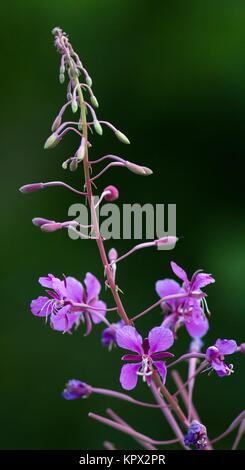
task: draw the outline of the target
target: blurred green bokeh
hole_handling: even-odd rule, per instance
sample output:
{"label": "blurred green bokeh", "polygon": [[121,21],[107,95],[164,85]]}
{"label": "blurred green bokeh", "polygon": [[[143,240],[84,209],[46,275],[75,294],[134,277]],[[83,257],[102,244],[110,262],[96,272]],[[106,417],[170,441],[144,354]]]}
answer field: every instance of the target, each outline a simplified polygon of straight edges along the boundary
{"label": "blurred green bokeh", "polygon": [[[87,270],[93,272],[102,280],[103,274],[95,245],[88,241],[71,241],[64,232],[47,236],[31,225],[32,216],[40,216],[66,220],[68,207],[77,201],[77,197],[61,189],[47,191],[27,196],[18,194],[18,187],[28,182],[62,179],[75,186],[81,185],[81,174],[66,174],[61,168],[61,162],[71,155],[76,143],[74,136],[66,138],[59,147],[49,153],[43,150],[43,143],[49,133],[52,120],[65,97],[65,87],[58,83],[58,56],[52,45],[51,29],[58,25],[68,32],[73,44],[94,78],[94,90],[100,103],[99,116],[113,122],[129,136],[132,146],[123,146],[106,130],[103,139],[95,136],[92,157],[112,152],[154,169],[154,176],[146,179],[114,170],[103,177],[99,189],[113,183],[120,188],[120,203],[143,202],[177,204],[177,231],[182,237],[174,252],[140,252],[120,266],[117,279],[124,292],[125,306],[132,316],[155,301],[154,281],[171,275],[169,262],[172,258],[191,273],[199,267],[214,274],[217,282],[208,288],[209,306],[212,312],[210,331],[204,342],[209,346],[218,336],[244,340],[244,279],[245,265],[244,242],[244,174],[243,165],[245,146],[245,6],[243,1],[195,0],[177,1],[102,0],[14,1],[2,4],[1,143],[2,208],[1,253],[2,278],[1,283],[1,335],[2,365],[0,394],[1,449],[101,449],[104,439],[113,441],[118,449],[137,448],[130,438],[94,422],[86,416],[90,410],[102,414],[109,405],[138,430],[156,438],[172,438],[171,431],[158,411],[144,411],[127,404],[95,396],[86,401],[65,402],[61,397],[61,391],[68,378],[79,378],[95,386],[110,387],[119,390],[120,350],[109,353],[100,347],[101,326],[96,327],[89,338],[84,338],[80,328],[74,335],[63,335],[53,331],[29,311],[30,300],[42,293],[37,282],[38,276],[51,272],[59,276],[65,273],[82,279]],[[222,380],[215,376],[202,375],[197,383],[194,399],[200,414],[212,437],[220,433],[241,410],[244,405],[244,381],[242,377],[242,358],[237,356],[233,360],[236,374]],[[160,324],[160,311],[154,311],[138,323],[144,335],[150,326]],[[187,351],[189,341],[186,332],[180,331],[176,353]],[[133,395],[151,401],[150,391],[141,383]],[[115,241],[114,246],[122,253],[132,246],[132,241]],[[234,434],[217,447],[224,448],[231,445]],[[186,372],[186,364],[179,367],[184,379]],[[105,293],[104,297],[111,306],[110,293]]]}

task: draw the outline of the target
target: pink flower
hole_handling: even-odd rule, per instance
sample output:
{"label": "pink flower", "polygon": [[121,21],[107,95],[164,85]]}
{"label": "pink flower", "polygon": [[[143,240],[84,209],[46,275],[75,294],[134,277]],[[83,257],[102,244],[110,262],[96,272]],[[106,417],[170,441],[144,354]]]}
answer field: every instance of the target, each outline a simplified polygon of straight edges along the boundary
{"label": "pink flower", "polygon": [[201,289],[211,283],[215,282],[214,278],[209,274],[204,273],[200,271],[195,272],[190,281],[185,271],[174,262],[171,262],[171,266],[174,273],[183,281],[182,285],[171,279],[165,279],[156,282],[156,290],[159,296],[163,297],[171,295],[178,295],[183,294],[183,297],[172,299],[162,303],[163,312],[167,315],[162,325],[170,328],[175,332],[180,325],[184,324],[189,334],[194,338],[203,336],[207,333],[209,326],[208,321],[204,313],[204,308],[206,305],[205,294]]}
{"label": "pink flower", "polygon": [[100,283],[93,274],[87,273],[84,281],[86,288],[85,290],[83,285],[73,277],[65,277],[62,281],[51,274],[45,277],[40,277],[39,282],[42,286],[47,288],[46,292],[50,296],[41,296],[31,302],[31,311],[36,316],[50,318],[50,324],[52,328],[59,331],[68,332],[79,325],[81,319],[87,321],[87,334],[91,331],[92,324],[91,319],[96,324],[101,322],[101,317],[105,316],[106,312],[106,304],[98,298],[101,288]]}
{"label": "pink flower", "polygon": [[142,376],[143,380],[150,384],[154,369],[157,369],[162,379],[165,384],[167,371],[165,364],[162,360],[169,357],[173,357],[173,354],[164,351],[172,346],[174,342],[173,334],[170,329],[165,328],[162,326],[153,328],[149,333],[147,338],[143,340],[141,336],[133,326],[125,326],[118,329],[116,333],[116,340],[119,347],[135,352],[137,354],[128,354],[122,357],[122,360],[128,361],[133,363],[123,365],[120,376],[120,382],[123,388],[127,390],[134,389],[137,383],[138,376]]}
{"label": "pink flower", "polygon": [[224,361],[224,356],[232,354],[237,351],[237,344],[235,340],[219,339],[215,343],[215,345],[208,348],[206,352],[206,358],[210,363],[212,367],[216,372],[218,376],[223,377],[229,375],[233,372],[233,365],[231,364],[228,366]]}

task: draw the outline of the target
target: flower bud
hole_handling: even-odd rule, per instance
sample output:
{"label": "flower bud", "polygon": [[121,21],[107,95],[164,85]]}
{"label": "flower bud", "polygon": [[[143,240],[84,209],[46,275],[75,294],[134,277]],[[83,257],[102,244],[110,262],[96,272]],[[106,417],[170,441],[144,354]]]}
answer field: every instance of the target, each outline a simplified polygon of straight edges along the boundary
{"label": "flower bud", "polygon": [[88,74],[86,77],[86,83],[91,89],[92,85],[92,80],[90,76]]}
{"label": "flower bud", "polygon": [[76,156],[77,160],[82,161],[84,159],[85,155],[86,146],[85,144],[85,140],[83,137],[81,144],[76,153]]}
{"label": "flower bud", "polygon": [[109,192],[109,194],[105,194],[104,199],[107,201],[112,202],[118,199],[119,195],[119,191],[118,190],[115,186],[111,185],[104,189],[104,192]]}
{"label": "flower bud", "polygon": [[99,106],[99,104],[96,97],[93,95],[91,97],[91,103],[94,107],[98,108]]}
{"label": "flower bud", "polygon": [[65,75],[62,73],[60,73],[59,76],[59,81],[62,85],[65,81]]}
{"label": "flower bud", "polygon": [[71,160],[69,159],[65,161],[62,163],[62,169],[67,170],[69,161]]}
{"label": "flower bud", "polygon": [[72,400],[82,398],[87,398],[92,392],[92,387],[89,385],[85,383],[78,380],[72,379],[74,380],[69,380],[69,381],[66,385],[66,387],[62,393],[63,398],[67,400]]}
{"label": "flower bud", "polygon": [[241,343],[243,344],[240,344],[240,352],[244,354],[245,354],[245,343]]}
{"label": "flower bud", "polygon": [[108,253],[108,258],[110,262],[110,263],[117,260],[118,256],[118,254],[115,248],[111,248]]}
{"label": "flower bud", "polygon": [[19,191],[22,193],[28,193],[37,191],[44,188],[44,184],[42,183],[35,183],[31,184],[25,185],[19,188]]}
{"label": "flower bud", "polygon": [[125,161],[125,164],[128,169],[134,173],[143,176],[147,176],[152,174],[153,173],[152,170],[146,167],[137,165],[137,164],[127,161]]}
{"label": "flower bud", "polygon": [[128,138],[126,137],[127,136],[120,131],[118,130],[114,132],[116,133],[115,134],[118,139],[123,143],[126,144],[130,144],[130,142]]}
{"label": "flower bud", "polygon": [[100,135],[104,134],[103,133],[103,130],[98,120],[97,120],[95,121],[94,121],[93,125],[96,132]]}
{"label": "flower bud", "polygon": [[76,158],[72,158],[70,163],[69,166],[70,171],[74,172],[75,171],[77,170],[78,166],[78,162]]}
{"label": "flower bud", "polygon": [[60,67],[60,74],[64,74],[65,72],[65,67],[66,66],[62,65]]}
{"label": "flower bud", "polygon": [[61,229],[62,228],[62,224],[57,222],[58,223],[54,222],[51,222],[53,223],[46,223],[42,225],[41,224],[41,229],[42,231],[47,232],[49,233],[54,232]]}
{"label": "flower bud", "polygon": [[60,140],[59,135],[55,132],[49,136],[44,145],[44,149],[51,149],[55,147],[59,142]]}
{"label": "flower bud", "polygon": [[60,115],[58,115],[54,121],[51,128],[52,132],[55,132],[59,127],[61,125],[62,119]]}
{"label": "flower bud", "polygon": [[32,219],[32,223],[36,226],[40,227],[45,224],[50,224],[55,222],[48,219],[42,218],[37,217]]}
{"label": "flower bud", "polygon": [[178,238],[174,236],[165,236],[167,237],[163,237],[155,241],[155,245],[158,247],[162,246],[166,246],[175,245],[178,240]]}
{"label": "flower bud", "polygon": [[77,112],[78,106],[76,99],[73,99],[71,104],[72,112],[75,113]]}

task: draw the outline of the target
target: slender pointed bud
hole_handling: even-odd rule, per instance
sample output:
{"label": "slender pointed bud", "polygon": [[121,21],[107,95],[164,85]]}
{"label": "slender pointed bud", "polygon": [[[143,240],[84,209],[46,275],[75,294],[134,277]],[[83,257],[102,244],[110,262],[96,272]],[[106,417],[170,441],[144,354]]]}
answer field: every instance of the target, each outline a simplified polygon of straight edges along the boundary
{"label": "slender pointed bud", "polygon": [[60,73],[59,76],[59,81],[62,85],[65,81],[65,75],[62,73]]}
{"label": "slender pointed bud", "polygon": [[163,237],[157,240],[155,240],[155,244],[157,247],[166,246],[175,245],[177,243],[178,239],[177,237],[173,236],[165,236],[167,237]]}
{"label": "slender pointed bud", "polygon": [[137,165],[137,164],[127,161],[125,161],[125,164],[128,169],[134,173],[139,175],[146,176],[150,175],[153,173],[152,170],[146,167]]}
{"label": "slender pointed bud", "polygon": [[60,115],[58,115],[55,119],[52,125],[51,129],[53,133],[58,129],[61,124],[62,120],[62,119]]}
{"label": "slender pointed bud", "polygon": [[75,99],[71,101],[73,102],[71,104],[72,112],[75,113],[76,113],[78,108],[78,105],[76,99]]}
{"label": "slender pointed bud", "polygon": [[49,233],[54,232],[61,229],[63,224],[59,223],[53,222],[55,223],[48,223],[41,225],[41,229],[43,232],[47,232]]}
{"label": "slender pointed bud", "polygon": [[115,186],[111,185],[104,189],[104,192],[107,192],[107,194],[105,194],[104,199],[107,201],[112,202],[118,199],[119,195],[119,191],[118,190]]}
{"label": "slender pointed bud", "polygon": [[25,185],[19,188],[19,191],[22,193],[29,193],[37,191],[44,188],[44,184],[42,183],[35,183],[31,184]]}
{"label": "slender pointed bud", "polygon": [[96,97],[93,95],[91,97],[91,102],[92,106],[96,107],[97,109],[99,106],[99,104]]}
{"label": "slender pointed bud", "polygon": [[92,80],[90,76],[88,75],[86,75],[86,83],[91,89],[92,85]]}
{"label": "slender pointed bud", "polygon": [[78,166],[78,162],[76,158],[72,158],[70,163],[69,166],[70,171],[74,172],[75,171],[77,170]]}
{"label": "slender pointed bud", "polygon": [[68,166],[69,160],[67,160],[63,162],[62,165],[62,169],[67,170]]}
{"label": "slender pointed bud", "polygon": [[44,145],[44,149],[51,149],[53,148],[59,143],[60,139],[58,133],[55,132],[49,136]]}
{"label": "slender pointed bud", "polygon": [[81,144],[76,153],[76,156],[77,160],[82,161],[84,159],[85,155],[86,147],[85,143],[85,139],[83,137]]}
{"label": "slender pointed bud", "polygon": [[126,144],[130,144],[130,142],[128,138],[126,137],[127,136],[120,131],[118,130],[114,132],[116,133],[115,134],[118,139],[123,143]]}
{"label": "slender pointed bud", "polygon": [[110,263],[117,260],[118,256],[118,254],[115,248],[111,248],[108,253],[108,258],[110,262]]}
{"label": "slender pointed bud", "polygon": [[96,132],[100,135],[104,134],[103,133],[103,130],[98,120],[97,120],[95,121],[94,121],[93,125]]}
{"label": "slender pointed bud", "polygon": [[36,226],[40,227],[45,224],[48,224],[55,223],[55,222],[48,219],[37,217],[32,219],[32,223]]}

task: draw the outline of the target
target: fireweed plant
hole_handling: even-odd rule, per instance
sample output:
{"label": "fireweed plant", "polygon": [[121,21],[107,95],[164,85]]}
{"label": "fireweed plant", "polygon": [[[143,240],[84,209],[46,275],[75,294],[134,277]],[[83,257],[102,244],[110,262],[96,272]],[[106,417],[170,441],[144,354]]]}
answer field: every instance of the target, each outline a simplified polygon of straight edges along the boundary
{"label": "fireweed plant", "polygon": [[[45,142],[44,149],[53,149],[69,133],[74,133],[79,140],[78,148],[72,157],[62,163],[62,167],[73,171],[82,165],[84,176],[84,187],[82,191],[76,189],[61,181],[28,184],[19,189],[23,194],[50,187],[62,186],[83,198],[89,206],[91,213],[91,230],[89,238],[94,239],[99,251],[105,278],[104,284],[111,292],[115,305],[110,308],[100,299],[102,284],[90,271],[86,273],[83,283],[70,276],[60,279],[52,274],[39,278],[40,285],[45,289],[45,294],[31,301],[31,313],[38,317],[44,317],[53,329],[65,333],[71,333],[74,329],[83,328],[85,337],[90,334],[94,325],[103,324],[101,345],[111,350],[116,346],[124,351],[119,379],[123,391],[98,388],[76,379],[69,380],[63,392],[63,397],[67,400],[71,400],[89,397],[92,393],[126,401],[130,405],[152,409],[156,409],[162,413],[173,431],[172,440],[157,440],[136,430],[111,409],[107,410],[107,417],[90,412],[89,417],[106,425],[129,435],[145,448],[152,450],[177,443],[186,450],[195,449],[202,450],[213,449],[213,444],[222,439],[238,426],[238,430],[232,449],[237,448],[245,428],[245,411],[242,411],[222,434],[214,438],[209,436],[193,402],[193,392],[196,379],[199,374],[206,371],[214,372],[223,380],[228,380],[234,371],[228,356],[245,351],[245,344],[238,345],[234,339],[219,339],[205,351],[201,352],[203,345],[201,338],[206,334],[209,328],[206,287],[215,282],[213,276],[198,270],[189,278],[183,268],[172,262],[171,267],[175,278],[156,281],[156,292],[159,298],[155,303],[130,319],[122,303],[120,292],[116,282],[116,269],[119,261],[138,249],[151,246],[159,247],[177,242],[171,236],[138,245],[120,258],[114,248],[106,252],[98,221],[93,194],[93,186],[105,172],[114,167],[131,171],[137,175],[147,176],[153,173],[150,169],[114,155],[106,155],[92,161],[89,156],[90,140],[94,131],[102,136],[104,126],[108,127],[123,144],[129,144],[128,138],[109,122],[98,120],[95,110],[99,105],[92,89],[92,80],[72,46],[67,35],[59,27],[53,30],[55,46],[61,57],[59,80],[62,84],[68,79],[67,98],[52,124],[52,133]],[[157,307],[161,307],[163,314],[160,325],[151,329],[146,339],[141,337],[137,321]],[[44,232],[54,232],[61,229],[72,229],[83,228],[75,221],[59,222],[42,218],[34,218],[32,222]],[[174,359],[174,344],[177,339],[177,331],[184,326],[191,339],[190,350],[179,357]],[[136,389],[138,380],[143,380],[153,395],[155,403],[141,401],[124,392]],[[99,202],[116,200],[120,195],[116,186],[110,185],[101,191]],[[188,376],[184,383],[175,367],[184,361],[188,363]],[[176,386],[176,392],[170,393],[167,385],[170,372]],[[71,108],[76,119],[69,121],[63,121],[64,115]],[[105,441],[104,447],[111,450],[116,449],[113,443]],[[100,162],[106,165],[94,175],[94,170]],[[118,319],[111,319],[116,312]]]}

